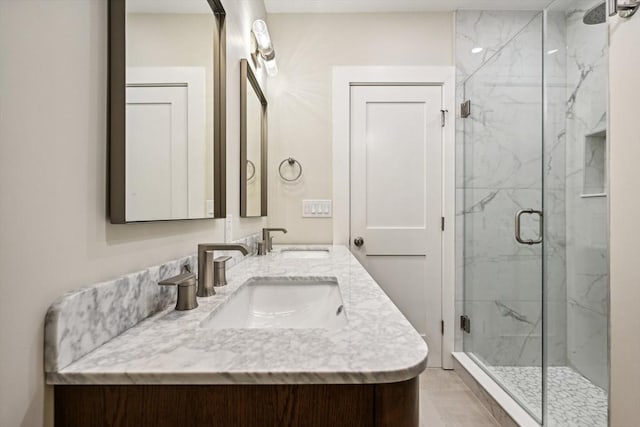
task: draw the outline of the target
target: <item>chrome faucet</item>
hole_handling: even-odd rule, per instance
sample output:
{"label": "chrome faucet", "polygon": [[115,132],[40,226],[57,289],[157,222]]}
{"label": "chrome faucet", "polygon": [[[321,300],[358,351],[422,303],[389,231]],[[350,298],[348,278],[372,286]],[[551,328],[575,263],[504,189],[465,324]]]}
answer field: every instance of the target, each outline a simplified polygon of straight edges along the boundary
{"label": "chrome faucet", "polygon": [[262,234],[263,240],[266,250],[266,252],[272,251],[273,247],[273,239],[270,235],[270,233],[274,231],[278,231],[282,232],[286,234],[287,230],[284,228],[263,228],[262,230]]}
{"label": "chrome faucet", "polygon": [[[213,255],[216,250],[230,251],[235,250],[240,252],[246,256],[250,251],[249,247],[243,244],[208,243],[210,244],[198,244],[198,277],[197,296],[204,297],[215,295],[215,286],[221,286],[227,283],[225,275],[220,272],[221,268],[224,272],[226,261],[231,257],[224,257],[214,260]],[[214,261],[216,265],[216,272],[214,275]]]}

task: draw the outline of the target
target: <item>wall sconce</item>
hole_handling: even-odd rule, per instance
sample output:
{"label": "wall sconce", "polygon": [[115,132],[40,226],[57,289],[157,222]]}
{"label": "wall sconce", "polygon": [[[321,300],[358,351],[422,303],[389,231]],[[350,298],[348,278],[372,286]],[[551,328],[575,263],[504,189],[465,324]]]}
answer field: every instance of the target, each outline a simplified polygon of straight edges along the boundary
{"label": "wall sconce", "polygon": [[617,14],[623,18],[630,18],[637,12],[640,7],[640,0],[609,0],[609,16],[613,16]]}
{"label": "wall sconce", "polygon": [[255,66],[259,67],[259,61],[258,57],[260,57],[265,67],[266,71],[269,76],[275,76],[278,71],[275,55],[275,51],[268,31],[266,23],[262,20],[255,20],[252,26],[252,33],[255,44],[254,52],[251,55]]}

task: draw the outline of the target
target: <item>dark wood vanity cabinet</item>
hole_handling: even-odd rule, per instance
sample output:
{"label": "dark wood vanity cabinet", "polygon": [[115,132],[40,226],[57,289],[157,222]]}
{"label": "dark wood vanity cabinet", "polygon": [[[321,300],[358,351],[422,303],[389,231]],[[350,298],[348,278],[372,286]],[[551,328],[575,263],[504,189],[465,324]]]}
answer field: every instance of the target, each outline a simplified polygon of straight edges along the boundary
{"label": "dark wood vanity cabinet", "polygon": [[417,427],[419,422],[419,392],[418,377],[404,382],[384,384],[248,385],[55,385],[55,426],[60,427],[197,427],[207,426],[270,427],[278,426],[325,427],[356,426]]}

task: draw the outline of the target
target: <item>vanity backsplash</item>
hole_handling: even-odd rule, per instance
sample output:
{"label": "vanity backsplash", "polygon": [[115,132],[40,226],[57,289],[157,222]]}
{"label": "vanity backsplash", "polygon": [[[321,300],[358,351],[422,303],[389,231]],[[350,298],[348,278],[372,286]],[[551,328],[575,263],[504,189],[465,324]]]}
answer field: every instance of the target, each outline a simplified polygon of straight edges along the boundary
{"label": "vanity backsplash", "polygon": [[[95,284],[66,293],[50,306],[45,319],[45,334],[44,363],[46,372],[58,371],[150,316],[174,304],[176,299],[176,287],[158,286],[158,281],[180,274],[184,265],[188,265],[193,273],[197,273],[197,254],[194,254],[108,281]],[[250,255],[255,255],[260,234],[256,233],[232,242],[246,244],[251,250]],[[246,258],[237,252],[216,251],[216,256],[225,255],[232,257],[226,264],[230,268]]]}

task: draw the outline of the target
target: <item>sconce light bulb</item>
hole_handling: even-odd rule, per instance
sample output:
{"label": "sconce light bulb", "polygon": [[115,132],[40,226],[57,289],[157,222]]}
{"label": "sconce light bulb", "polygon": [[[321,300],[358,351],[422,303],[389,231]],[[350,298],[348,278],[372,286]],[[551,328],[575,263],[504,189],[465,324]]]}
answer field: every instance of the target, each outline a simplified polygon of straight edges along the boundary
{"label": "sconce light bulb", "polygon": [[264,64],[266,71],[269,76],[275,76],[278,71],[277,65],[275,59],[275,54],[266,23],[262,20],[255,20],[252,26],[252,30],[257,44],[257,49]]}
{"label": "sconce light bulb", "polygon": [[269,34],[266,23],[262,20],[256,20],[253,24],[252,29],[255,36],[258,46],[261,51],[267,51],[272,50],[270,35]]}

